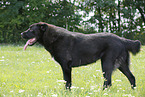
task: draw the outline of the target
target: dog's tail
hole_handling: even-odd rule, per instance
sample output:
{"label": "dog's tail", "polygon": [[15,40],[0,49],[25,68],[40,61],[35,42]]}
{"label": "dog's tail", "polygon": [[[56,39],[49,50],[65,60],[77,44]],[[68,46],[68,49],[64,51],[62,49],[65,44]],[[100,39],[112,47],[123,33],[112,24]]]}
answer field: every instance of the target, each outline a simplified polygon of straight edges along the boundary
{"label": "dog's tail", "polygon": [[141,42],[138,40],[134,40],[124,39],[124,41],[123,41],[127,50],[131,52],[135,55],[140,51],[141,46]]}

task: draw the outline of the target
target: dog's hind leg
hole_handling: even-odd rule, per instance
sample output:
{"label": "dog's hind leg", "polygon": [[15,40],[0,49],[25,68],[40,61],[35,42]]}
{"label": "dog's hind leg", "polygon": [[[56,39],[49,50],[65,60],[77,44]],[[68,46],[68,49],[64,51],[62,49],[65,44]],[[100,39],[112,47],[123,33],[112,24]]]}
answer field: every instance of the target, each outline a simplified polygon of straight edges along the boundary
{"label": "dog's hind leg", "polygon": [[134,76],[131,72],[129,68],[129,52],[125,52],[127,53],[123,55],[128,55],[125,57],[124,58],[119,68],[118,69],[127,77],[130,82],[132,88],[133,90],[135,86],[136,87],[135,81],[135,77]]}
{"label": "dog's hind leg", "polygon": [[131,84],[132,89],[134,89],[134,87],[136,87],[135,81],[135,77],[134,76],[131,72],[128,65],[125,64],[125,65],[119,67],[119,70],[127,77]]}
{"label": "dog's hind leg", "polygon": [[106,87],[107,88],[112,85],[111,82],[111,77],[113,70],[113,62],[110,60],[106,58],[108,57],[101,59],[102,68],[103,74],[105,81],[104,80],[103,91]]}

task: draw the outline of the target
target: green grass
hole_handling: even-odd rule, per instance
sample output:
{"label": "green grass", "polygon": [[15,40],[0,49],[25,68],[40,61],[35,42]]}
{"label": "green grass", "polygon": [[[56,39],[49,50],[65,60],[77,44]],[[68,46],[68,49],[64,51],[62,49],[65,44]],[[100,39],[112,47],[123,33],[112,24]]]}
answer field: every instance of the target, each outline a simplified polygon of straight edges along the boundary
{"label": "green grass", "polygon": [[137,88],[134,90],[132,90],[129,82],[125,76],[117,70],[113,72],[112,79],[112,87],[106,90],[102,91],[103,79],[101,68],[100,61],[97,61],[96,63],[89,65],[77,68],[73,68],[72,73],[72,88],[71,92],[65,90],[64,85],[62,73],[60,66],[53,60],[52,59],[49,53],[42,47],[37,46],[29,47],[28,47],[26,51],[23,51],[23,47],[21,46],[15,46],[9,45],[7,46],[4,45],[0,46],[0,97],[144,97],[145,95],[145,47],[142,47],[142,51],[138,54],[135,56],[131,56],[131,64],[130,68],[134,75],[135,75],[136,79]]}

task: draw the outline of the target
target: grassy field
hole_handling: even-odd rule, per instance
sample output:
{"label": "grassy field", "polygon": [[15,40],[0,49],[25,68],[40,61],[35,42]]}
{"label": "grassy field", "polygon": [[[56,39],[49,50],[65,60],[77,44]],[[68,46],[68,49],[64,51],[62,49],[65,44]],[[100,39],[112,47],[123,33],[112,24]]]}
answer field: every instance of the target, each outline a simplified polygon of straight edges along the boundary
{"label": "grassy field", "polygon": [[30,47],[25,51],[23,51],[23,46],[15,46],[7,45],[9,46],[0,45],[0,97],[144,97],[145,95],[145,47],[142,47],[142,51],[138,54],[135,56],[131,56],[131,67],[130,65],[131,70],[135,76],[136,77],[136,81],[137,87],[135,90],[132,90],[129,82],[125,76],[119,71],[118,70],[114,71],[112,78],[112,87],[106,90],[102,91],[103,79],[101,68],[100,61],[97,61],[96,63],[89,65],[77,68],[73,68],[72,73],[72,81],[73,83],[71,92],[64,89],[64,83],[61,69],[58,63],[57,63],[53,60],[48,52],[42,47],[36,46]]}

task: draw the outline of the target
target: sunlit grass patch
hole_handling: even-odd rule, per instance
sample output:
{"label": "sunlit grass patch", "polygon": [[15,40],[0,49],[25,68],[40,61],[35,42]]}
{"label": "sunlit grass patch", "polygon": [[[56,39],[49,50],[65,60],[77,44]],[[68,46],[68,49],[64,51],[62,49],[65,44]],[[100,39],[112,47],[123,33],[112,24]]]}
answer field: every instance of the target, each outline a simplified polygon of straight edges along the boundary
{"label": "sunlit grass patch", "polygon": [[64,87],[64,83],[61,69],[59,65],[53,60],[52,59],[49,53],[42,47],[36,46],[30,47],[25,51],[23,51],[23,47],[21,46],[13,46],[9,45],[7,46],[0,46],[0,96],[3,97],[38,97],[36,96],[43,97],[81,97],[109,97],[107,96],[114,97],[144,97],[145,93],[145,86],[144,81],[145,83],[145,76],[144,78],[145,72],[144,73],[145,67],[145,47],[142,47],[143,50],[138,54],[135,56],[131,56],[131,63],[130,67],[132,72],[135,76],[136,78],[136,82],[137,86],[135,90],[132,90],[129,82],[125,76],[118,70],[114,71],[113,75],[112,76],[112,87],[106,90],[102,91],[102,87],[104,79],[103,79],[100,61],[97,61],[96,63],[89,65],[77,68],[73,68],[72,73],[72,87],[71,91],[66,91]]}

